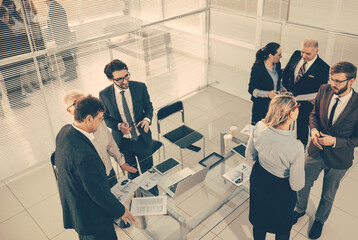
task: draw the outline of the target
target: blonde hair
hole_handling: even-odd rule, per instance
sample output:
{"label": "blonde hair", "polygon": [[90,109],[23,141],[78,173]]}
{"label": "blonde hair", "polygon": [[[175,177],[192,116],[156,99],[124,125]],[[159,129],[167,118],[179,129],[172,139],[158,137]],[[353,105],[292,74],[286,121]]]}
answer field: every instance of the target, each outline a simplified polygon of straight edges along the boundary
{"label": "blonde hair", "polygon": [[263,121],[266,125],[268,127],[276,127],[284,123],[285,123],[288,118],[290,112],[297,104],[295,99],[292,93],[286,92],[278,95],[273,98],[270,103],[268,113],[267,113],[265,118]]}
{"label": "blonde hair", "polygon": [[69,91],[64,95],[63,100],[64,105],[67,107],[72,104],[73,104],[73,101],[76,100],[81,97],[85,96],[83,92],[79,90],[71,90]]}

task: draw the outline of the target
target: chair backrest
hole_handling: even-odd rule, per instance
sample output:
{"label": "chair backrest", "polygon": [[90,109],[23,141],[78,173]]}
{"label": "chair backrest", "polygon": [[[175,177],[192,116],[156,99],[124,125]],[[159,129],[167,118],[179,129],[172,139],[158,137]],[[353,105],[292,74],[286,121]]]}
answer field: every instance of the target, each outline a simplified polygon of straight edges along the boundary
{"label": "chair backrest", "polygon": [[57,182],[58,180],[58,171],[55,164],[55,152],[53,152],[50,157],[51,164],[53,169],[56,180]]}
{"label": "chair backrest", "polygon": [[[184,110],[182,101],[178,101],[174,103],[173,103],[162,108],[158,110],[157,115],[157,119],[160,120],[161,120],[177,112]],[[184,119],[183,117],[183,121],[184,123]]]}

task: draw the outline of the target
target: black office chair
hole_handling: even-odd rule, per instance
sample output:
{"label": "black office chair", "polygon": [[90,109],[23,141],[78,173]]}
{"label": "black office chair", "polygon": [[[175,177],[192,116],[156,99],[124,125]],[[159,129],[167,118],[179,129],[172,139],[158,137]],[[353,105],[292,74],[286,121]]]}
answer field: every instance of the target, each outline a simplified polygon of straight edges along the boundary
{"label": "black office chair", "polygon": [[[154,153],[160,149],[163,145],[163,143],[159,141],[153,139],[152,142],[152,155],[154,155]],[[159,158],[159,163],[160,161],[160,151],[158,152]]]}
{"label": "black office chair", "polygon": [[57,182],[58,180],[58,171],[55,164],[55,152],[53,152],[50,157],[50,161],[53,169],[56,180]]}
{"label": "black office chair", "polygon": [[[203,139],[203,157],[205,157],[205,140],[204,136],[200,133],[196,131],[185,125],[184,113],[184,109],[182,101],[178,101],[166,106],[158,110],[157,115],[157,119],[158,139],[160,140],[161,135],[168,140],[178,146],[180,153],[181,160],[183,169],[183,156],[182,149],[189,149],[198,152],[201,148],[193,145],[193,143],[197,142],[198,140]],[[161,131],[160,124],[162,120],[177,112],[182,112],[182,125],[167,133],[162,135]],[[165,148],[163,144],[164,152],[164,159],[165,157]]]}

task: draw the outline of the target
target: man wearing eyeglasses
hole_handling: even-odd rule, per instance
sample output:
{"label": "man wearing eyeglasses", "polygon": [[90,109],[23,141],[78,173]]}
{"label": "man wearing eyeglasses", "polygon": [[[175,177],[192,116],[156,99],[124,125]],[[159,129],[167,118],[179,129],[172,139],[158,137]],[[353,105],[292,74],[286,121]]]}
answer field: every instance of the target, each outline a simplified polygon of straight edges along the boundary
{"label": "man wearing eyeglasses", "polygon": [[311,141],[308,147],[305,165],[305,187],[298,192],[298,199],[294,213],[294,224],[305,214],[310,190],[322,170],[324,170],[323,188],[320,202],[315,215],[315,220],[309,232],[309,236],[312,240],[321,237],[322,228],[330,213],[336,193],[341,180],[347,171],[352,165],[354,157],[354,147],[358,147],[358,94],[352,89],[352,85],[356,78],[357,72],[357,67],[350,63],[341,61],[331,67],[330,72],[330,85],[323,85],[319,90],[315,99],[314,108],[310,116]]}
{"label": "man wearing eyeglasses", "polygon": [[[137,81],[129,81],[130,76],[127,65],[120,60],[116,59],[106,65],[104,71],[107,77],[113,84],[101,91],[99,95],[106,108],[104,115],[104,119],[108,127],[112,129],[112,135],[124,157],[126,162],[131,166],[137,168],[136,156],[142,172],[149,170],[153,165],[152,152],[152,138],[149,126],[153,115],[153,107],[145,84]],[[133,179],[139,175],[139,173],[132,173],[128,172],[128,178]],[[158,190],[155,186],[151,191],[154,195],[158,195]]]}
{"label": "man wearing eyeglasses", "polygon": [[302,44],[301,52],[298,50],[294,52],[283,71],[282,80],[283,85],[288,91],[293,93],[297,100],[301,105],[300,112],[297,121],[297,137],[305,146],[307,145],[309,129],[308,127],[309,123],[309,116],[313,108],[313,101],[317,92],[322,84],[327,84],[329,72],[329,67],[318,55],[318,41],[311,39],[305,39]]}
{"label": "man wearing eyeglasses", "polygon": [[102,124],[105,107],[99,99],[88,95],[77,100],[76,107],[74,113],[74,123],[65,125],[59,132],[56,138],[55,163],[58,170],[58,184],[60,197],[63,213],[63,220],[65,229],[74,229],[79,235],[79,240],[103,240],[101,239],[114,240],[118,239],[113,224],[114,219],[122,218],[126,224],[128,220],[135,223],[135,220],[131,213],[123,206],[111,192],[107,178],[105,168],[95,147],[93,141],[94,137],[93,133],[97,131],[98,127]]}

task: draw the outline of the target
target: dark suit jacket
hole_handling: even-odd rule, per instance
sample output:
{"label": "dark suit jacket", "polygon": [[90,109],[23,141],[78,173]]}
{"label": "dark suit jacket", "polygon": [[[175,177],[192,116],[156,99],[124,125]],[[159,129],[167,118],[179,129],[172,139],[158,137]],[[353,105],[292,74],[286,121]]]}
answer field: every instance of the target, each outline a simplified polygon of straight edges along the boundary
{"label": "dark suit jacket", "polygon": [[49,6],[49,12],[48,14],[51,25],[51,30],[54,37],[54,39],[57,45],[69,44],[71,33],[70,29],[68,25],[68,21],[66,12],[62,5],[56,1],[53,1]]}
{"label": "dark suit jacket", "polygon": [[56,138],[55,164],[58,170],[58,179],[59,191],[63,212],[64,228],[74,228],[79,235],[88,235],[96,233],[103,226],[108,226],[107,224],[113,224],[113,219],[121,217],[125,211],[124,207],[111,192],[109,186],[104,166],[95,148],[87,137],[73,127],[72,125],[68,124],[61,129]]}
{"label": "dark suit jacket", "polygon": [[[276,70],[278,74],[278,80],[277,87],[278,88],[274,89],[274,85],[273,80],[267,70],[265,66],[264,62],[263,62],[253,66],[251,71],[250,78],[249,87],[248,92],[252,95],[254,89],[263,90],[267,91],[276,90],[278,91],[280,88],[281,79],[282,75],[281,63],[279,61],[276,65]],[[251,99],[252,101],[256,98],[252,96]]]}
{"label": "dark suit jacket", "polygon": [[283,86],[288,90],[286,91],[292,92],[294,96],[305,94],[316,93],[319,89],[322,84],[326,84],[328,80],[329,74],[329,66],[330,65],[326,64],[318,55],[316,60],[300,79],[297,84],[294,84],[295,77],[294,74],[296,67],[298,63],[301,59],[301,52],[298,50],[296,50],[291,57],[285,68],[283,72],[282,80]]}
{"label": "dark suit jacket", "polygon": [[[104,104],[107,110],[104,113],[104,119],[108,127],[112,129],[112,135],[120,149],[123,137],[122,132],[118,128],[118,124],[123,122],[119,112],[116,100],[115,93],[114,85],[112,84],[100,92],[99,96],[101,100]],[[133,105],[134,116],[134,120],[136,124],[143,120],[145,118],[152,120],[153,114],[153,107],[145,84],[140,82],[133,81],[129,81],[129,87],[131,94]],[[150,129],[146,134],[142,128],[138,128],[140,134],[148,145],[152,143],[152,138]]]}
{"label": "dark suit jacket", "polygon": [[[353,94],[346,107],[336,121],[331,127],[328,127],[328,110],[329,104],[333,95],[330,85],[326,84],[320,88],[316,98],[314,108],[310,116],[310,129],[314,128],[326,134],[336,137],[336,146],[333,148],[329,146],[327,147],[323,147],[323,159],[328,167],[336,169],[347,169],[352,165],[352,161],[354,157],[354,147],[358,147],[358,95],[352,88]],[[321,151],[311,142],[308,148],[308,153],[311,157],[316,155]]]}

